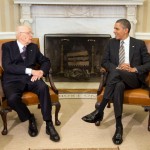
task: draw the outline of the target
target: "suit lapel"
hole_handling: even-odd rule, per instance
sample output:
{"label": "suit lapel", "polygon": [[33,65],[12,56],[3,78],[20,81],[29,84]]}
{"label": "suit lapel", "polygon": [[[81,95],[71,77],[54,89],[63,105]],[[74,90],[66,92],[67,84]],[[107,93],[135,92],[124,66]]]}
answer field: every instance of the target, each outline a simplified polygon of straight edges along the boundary
{"label": "suit lapel", "polygon": [[136,46],[134,41],[133,38],[130,37],[130,41],[129,54],[130,63],[131,63],[131,59],[132,60],[135,49]]}
{"label": "suit lapel", "polygon": [[32,46],[31,48],[30,43],[27,47],[26,59],[25,60],[26,64],[28,62],[30,62],[30,60],[34,59],[31,57],[33,57],[32,52],[33,54]]}
{"label": "suit lapel", "polygon": [[15,55],[13,55],[17,58],[22,58],[20,54],[20,51],[16,40],[14,43],[13,50]]}
{"label": "suit lapel", "polygon": [[[113,55],[117,58],[116,59],[117,64],[119,64],[119,52],[120,44],[120,40],[116,40],[115,45],[116,46],[114,46],[116,50],[114,51],[115,55]],[[117,56],[118,57],[116,57],[116,56]]]}

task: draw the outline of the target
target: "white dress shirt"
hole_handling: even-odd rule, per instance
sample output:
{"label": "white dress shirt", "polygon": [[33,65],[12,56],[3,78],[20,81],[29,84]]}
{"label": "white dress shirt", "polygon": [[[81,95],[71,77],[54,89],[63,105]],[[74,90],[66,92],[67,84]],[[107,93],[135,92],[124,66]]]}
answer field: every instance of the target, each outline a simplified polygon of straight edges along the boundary
{"label": "white dress shirt", "polygon": [[[21,44],[17,39],[17,43],[21,54],[23,51],[23,47],[26,45]],[[25,70],[25,74],[28,74],[30,76],[32,73],[31,74],[32,70],[31,68],[26,68]]]}

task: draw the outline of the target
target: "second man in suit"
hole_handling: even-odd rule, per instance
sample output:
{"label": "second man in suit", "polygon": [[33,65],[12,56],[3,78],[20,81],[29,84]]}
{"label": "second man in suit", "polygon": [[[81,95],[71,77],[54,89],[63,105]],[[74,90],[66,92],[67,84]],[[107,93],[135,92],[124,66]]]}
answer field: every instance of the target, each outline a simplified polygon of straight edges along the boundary
{"label": "second man in suit", "polygon": [[129,34],[131,27],[131,26],[130,22],[126,19],[120,19],[118,20],[117,20],[114,26],[114,30],[115,38],[110,39],[108,43],[104,52],[102,63],[102,67],[103,67],[107,70],[108,74],[103,99],[98,109],[91,113],[83,117],[82,119],[87,122],[94,123],[98,121],[102,121],[104,113],[104,109],[108,102],[111,100],[113,101],[115,116],[116,124],[116,130],[112,139],[115,145],[116,144],[121,144],[123,140],[122,135],[123,137],[123,133],[122,114],[123,108],[124,90],[127,89],[131,89],[138,88],[142,86],[146,87],[145,80],[147,74],[150,70],[150,56],[148,52],[145,44],[144,41],[143,41],[130,37]]}

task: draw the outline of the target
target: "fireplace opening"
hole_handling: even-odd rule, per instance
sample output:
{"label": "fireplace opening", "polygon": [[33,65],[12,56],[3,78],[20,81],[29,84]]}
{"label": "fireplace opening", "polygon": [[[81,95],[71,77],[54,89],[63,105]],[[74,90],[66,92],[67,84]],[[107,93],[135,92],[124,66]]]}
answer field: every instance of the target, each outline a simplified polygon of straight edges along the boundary
{"label": "fireplace opening", "polygon": [[85,82],[89,81],[90,82],[95,82],[99,81],[100,73],[99,71],[101,63],[102,57],[103,52],[106,45],[106,44],[111,37],[109,34],[45,34],[44,37],[44,55],[48,57],[51,61],[52,72],[53,80],[57,82],[72,82],[70,81],[76,82],[80,81]]}

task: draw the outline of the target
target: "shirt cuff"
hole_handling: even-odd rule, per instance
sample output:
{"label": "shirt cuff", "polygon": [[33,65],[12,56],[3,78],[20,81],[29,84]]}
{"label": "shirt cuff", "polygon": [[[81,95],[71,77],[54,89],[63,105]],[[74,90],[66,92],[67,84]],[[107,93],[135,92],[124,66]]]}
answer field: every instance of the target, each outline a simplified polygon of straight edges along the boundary
{"label": "shirt cuff", "polygon": [[26,75],[27,73],[30,77],[32,73],[32,69],[30,68],[26,68],[25,73]]}

